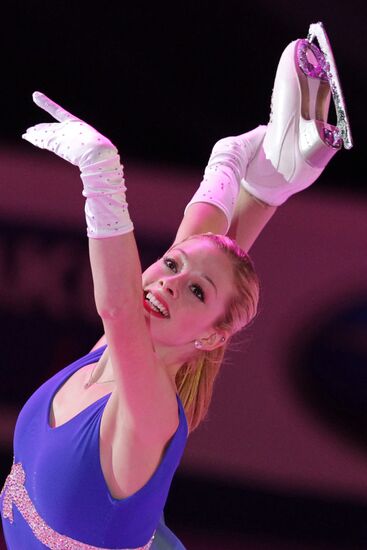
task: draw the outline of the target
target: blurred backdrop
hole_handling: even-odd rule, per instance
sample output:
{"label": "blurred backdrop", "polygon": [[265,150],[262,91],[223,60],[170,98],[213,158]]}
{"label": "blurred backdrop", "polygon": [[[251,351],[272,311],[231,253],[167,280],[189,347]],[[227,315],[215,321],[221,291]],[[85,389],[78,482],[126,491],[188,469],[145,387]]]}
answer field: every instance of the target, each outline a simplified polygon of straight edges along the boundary
{"label": "blurred backdrop", "polygon": [[234,342],[217,385],[209,418],[191,437],[167,506],[167,519],[189,550],[226,549],[250,549],[367,548],[367,288],[366,279],[367,197],[362,163],[365,157],[366,38],[365,33],[366,10],[364,1],[295,4],[289,0],[259,0],[254,4],[230,0],[223,2],[138,2],[102,3],[58,1],[13,2],[2,7],[2,119],[0,127],[0,320],[1,324],[0,395],[0,475],[3,482],[12,461],[12,432],[19,408],[39,384],[67,363],[87,352],[101,335],[101,325],[94,309],[83,217],[83,202],[77,169],[46,152],[33,149],[19,138],[26,127],[48,119],[32,104],[31,93],[39,89],[107,135],[117,145],[125,165],[129,202],[144,266],[155,260],[171,242],[185,206],[199,182],[214,142],[221,137],[241,133],[267,121],[276,66],[283,49],[291,40],[306,36],[309,22],[324,21],[338,62],[356,146],[350,152],[340,151],[315,186],[282,206],[251,251],[262,282],[262,299],[257,321]]}

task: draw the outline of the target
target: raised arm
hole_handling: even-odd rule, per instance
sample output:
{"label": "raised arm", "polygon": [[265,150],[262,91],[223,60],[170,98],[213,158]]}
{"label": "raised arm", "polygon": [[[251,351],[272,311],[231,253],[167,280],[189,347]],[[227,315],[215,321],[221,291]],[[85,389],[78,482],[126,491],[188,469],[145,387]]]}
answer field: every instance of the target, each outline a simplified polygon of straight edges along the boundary
{"label": "raised arm", "polygon": [[[341,86],[332,50],[322,22],[310,25],[307,39],[298,39],[289,44],[280,58],[273,88],[271,116],[267,127],[260,127],[251,132],[219,141],[214,148],[202,182],[191,202],[178,232],[176,240],[184,238],[193,233],[202,231],[225,232],[229,227],[229,233],[246,251],[250,248],[279,205],[283,204],[290,196],[308,187],[318,178],[329,161],[343,146],[349,150],[353,144]],[[337,114],[337,127],[327,121],[331,94]],[[199,207],[197,203],[210,203],[221,209],[227,219],[227,228],[220,214],[207,207]],[[230,208],[234,205],[233,198],[237,204],[235,212]],[[317,39],[320,49],[313,42]]]}
{"label": "raised arm", "polygon": [[247,191],[240,183],[246,175],[248,167],[262,143],[266,128],[265,126],[260,126],[254,130],[240,136],[225,138],[219,141],[214,147],[199,188],[187,206],[185,213],[176,235],[175,243],[195,234],[209,232],[220,234],[227,234],[232,238],[245,250],[248,251],[276,210],[276,206],[271,206],[257,199]]}
{"label": "raised arm", "polygon": [[278,207],[269,205],[258,200],[251,195],[241,186],[237,200],[236,206],[229,230],[227,231],[228,222],[225,216],[221,210],[217,207],[208,203],[201,202],[190,205],[182,220],[175,238],[175,242],[179,242],[186,238],[195,234],[209,232],[220,234],[228,234],[228,236],[236,241],[243,250],[249,251],[257,238],[276,211]]}
{"label": "raised arm", "polygon": [[172,434],[177,424],[177,403],[175,393],[165,373],[157,364],[144,314],[141,266],[126,201],[123,171],[117,151],[111,142],[90,126],[69,113],[42,94],[38,93],[33,95],[35,103],[52,115],[59,122],[50,124],[41,124],[29,129],[23,137],[35,145],[49,150],[80,168],[83,185],[83,194],[86,198],[85,209],[89,242],[90,260],[93,278],[96,308],[103,322],[116,388],[114,395],[120,404],[125,426],[129,425],[135,430],[144,430],[145,435],[162,440]]}

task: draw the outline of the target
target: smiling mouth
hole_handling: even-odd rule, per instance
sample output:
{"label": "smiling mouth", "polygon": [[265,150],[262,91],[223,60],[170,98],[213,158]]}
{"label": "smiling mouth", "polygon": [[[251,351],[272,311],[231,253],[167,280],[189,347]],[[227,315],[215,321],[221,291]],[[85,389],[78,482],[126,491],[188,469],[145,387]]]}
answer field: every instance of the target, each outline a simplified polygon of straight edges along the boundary
{"label": "smiling mouth", "polygon": [[167,308],[149,291],[144,291],[144,297],[143,304],[146,310],[150,313],[152,313],[161,318],[169,318],[170,316]]}

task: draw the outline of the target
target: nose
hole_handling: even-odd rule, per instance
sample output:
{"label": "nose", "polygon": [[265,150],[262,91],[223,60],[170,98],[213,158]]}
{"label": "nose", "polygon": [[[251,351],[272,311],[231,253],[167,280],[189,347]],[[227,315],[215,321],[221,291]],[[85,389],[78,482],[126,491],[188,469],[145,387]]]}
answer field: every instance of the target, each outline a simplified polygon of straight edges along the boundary
{"label": "nose", "polygon": [[177,298],[179,294],[177,281],[173,280],[171,276],[169,279],[165,278],[159,280],[159,285],[164,291],[169,293],[173,298]]}

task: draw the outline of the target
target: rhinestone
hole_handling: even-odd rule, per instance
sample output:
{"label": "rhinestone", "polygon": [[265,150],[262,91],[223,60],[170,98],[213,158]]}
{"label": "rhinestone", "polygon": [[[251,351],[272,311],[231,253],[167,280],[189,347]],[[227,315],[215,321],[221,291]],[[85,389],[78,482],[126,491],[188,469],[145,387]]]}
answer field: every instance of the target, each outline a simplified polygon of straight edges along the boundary
{"label": "rhinestone", "polygon": [[[25,473],[21,463],[13,464],[11,471],[6,480],[3,488],[0,494],[3,498],[2,507],[2,514],[4,519],[8,519],[11,524],[13,523],[13,505],[15,505],[31,529],[36,538],[49,549],[54,550],[110,550],[99,547],[96,547],[76,540],[55,531],[45,523],[45,521],[39,515],[30,498],[25,487]],[[149,550],[152,544],[154,537],[154,533],[149,542],[145,545],[134,550]],[[119,549],[122,550],[130,550],[128,549]]]}
{"label": "rhinestone", "polygon": [[[326,64],[325,59],[318,47],[306,40],[302,40],[299,45],[297,49],[297,54],[298,62],[299,66],[306,76],[323,80],[328,81]],[[310,62],[307,56],[307,52],[311,51],[316,61],[316,65]]]}

